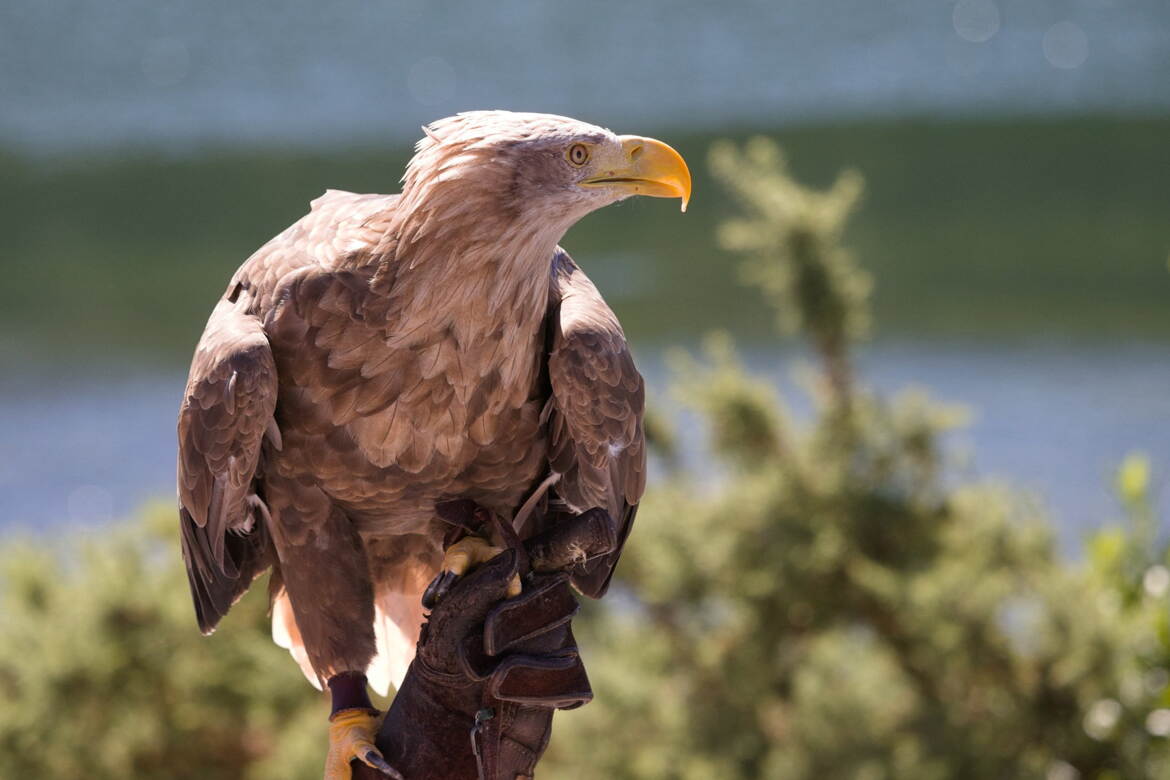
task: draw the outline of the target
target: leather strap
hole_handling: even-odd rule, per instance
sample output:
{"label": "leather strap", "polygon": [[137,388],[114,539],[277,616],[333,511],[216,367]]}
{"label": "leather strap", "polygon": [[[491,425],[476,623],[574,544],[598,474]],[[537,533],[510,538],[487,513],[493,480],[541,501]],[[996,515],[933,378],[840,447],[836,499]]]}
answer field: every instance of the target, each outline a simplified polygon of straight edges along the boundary
{"label": "leather strap", "polygon": [[330,690],[332,703],[331,710],[331,717],[342,711],[351,710],[363,710],[375,715],[380,713],[373,705],[369,697],[367,686],[367,679],[364,673],[351,671],[341,673],[332,677],[328,680],[327,685]]}
{"label": "leather strap", "polygon": [[490,612],[485,621],[483,634],[484,652],[490,656],[499,656],[523,643],[552,632],[569,623],[579,610],[579,605],[568,588],[569,576],[564,573],[542,577],[519,596],[503,601]]}

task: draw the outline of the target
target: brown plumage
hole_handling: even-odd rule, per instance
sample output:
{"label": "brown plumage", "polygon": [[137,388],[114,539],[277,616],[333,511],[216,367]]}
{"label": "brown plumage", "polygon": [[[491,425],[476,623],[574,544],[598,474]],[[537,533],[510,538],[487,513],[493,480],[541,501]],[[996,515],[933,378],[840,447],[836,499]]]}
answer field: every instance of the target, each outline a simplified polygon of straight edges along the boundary
{"label": "brown plumage", "polygon": [[[441,562],[444,526],[435,514],[436,502],[467,498],[508,518],[549,474],[556,474],[555,498],[578,512],[600,505],[619,521],[623,540],[644,487],[643,386],[619,324],[590,281],[557,244],[567,228],[588,212],[632,194],[688,196],[690,179],[678,154],[654,140],[624,137],[561,116],[475,111],[432,124],[406,171],[401,195],[361,195],[332,191],[313,202],[311,212],[252,255],[235,274],[210,318],[195,354],[179,419],[178,487],[183,548],[200,628],[208,634],[255,578],[272,567],[273,633],[317,684],[342,671],[367,671],[376,689],[402,678],[422,619],[420,595]],[[594,597],[605,591],[612,566],[600,561],[578,578],[579,587]]]}

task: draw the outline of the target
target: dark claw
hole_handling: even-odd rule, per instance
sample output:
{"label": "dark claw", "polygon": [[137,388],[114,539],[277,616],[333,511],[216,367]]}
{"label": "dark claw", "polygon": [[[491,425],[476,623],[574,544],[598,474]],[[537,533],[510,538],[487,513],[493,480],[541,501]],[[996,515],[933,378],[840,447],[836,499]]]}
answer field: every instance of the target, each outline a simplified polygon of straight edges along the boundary
{"label": "dark claw", "polygon": [[422,597],[422,603],[423,607],[429,610],[434,608],[447,593],[459,577],[456,573],[448,570],[440,572],[431,582],[427,587]]}
{"label": "dark claw", "polygon": [[364,757],[364,762],[378,771],[394,780],[404,780],[403,776],[386,762],[382,756],[376,750],[370,750]]}

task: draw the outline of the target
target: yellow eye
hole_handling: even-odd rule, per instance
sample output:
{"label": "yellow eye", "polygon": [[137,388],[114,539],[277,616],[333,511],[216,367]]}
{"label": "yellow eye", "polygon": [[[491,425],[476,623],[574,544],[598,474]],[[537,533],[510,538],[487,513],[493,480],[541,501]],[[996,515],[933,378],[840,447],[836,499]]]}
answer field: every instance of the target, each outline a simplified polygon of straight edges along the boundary
{"label": "yellow eye", "polygon": [[583,144],[578,143],[570,146],[566,153],[567,158],[574,166],[582,166],[589,158],[589,149]]}

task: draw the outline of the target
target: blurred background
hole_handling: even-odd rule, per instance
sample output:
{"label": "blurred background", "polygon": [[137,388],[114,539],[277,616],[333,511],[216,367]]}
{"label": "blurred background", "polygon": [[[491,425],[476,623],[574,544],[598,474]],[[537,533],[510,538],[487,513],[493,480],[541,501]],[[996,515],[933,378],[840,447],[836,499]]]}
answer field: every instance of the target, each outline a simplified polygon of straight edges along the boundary
{"label": "blurred background", "polygon": [[[1170,7],[1162,0],[863,0],[550,4],[386,2],[279,3],[21,0],[0,5],[0,537],[13,549],[31,535],[37,547],[123,525],[149,501],[173,497],[175,418],[193,345],[231,273],[254,249],[300,216],[325,188],[393,193],[421,124],[462,110],[496,108],[563,113],[626,133],[663,137],[685,154],[695,175],[695,196],[685,217],[662,201],[627,202],[588,217],[562,242],[592,277],[623,321],[658,408],[677,433],[674,461],[713,490],[727,470],[710,470],[709,424],[671,390],[670,349],[695,346],[712,329],[730,333],[747,368],[784,394],[794,420],[816,425],[824,404],[802,392],[801,371],[826,358],[800,338],[778,338],[771,305],[748,284],[718,226],[744,213],[707,167],[712,142],[768,135],[782,147],[791,180],[824,191],[848,168],[865,179],[841,242],[873,278],[868,338],[849,347],[861,383],[879,393],[917,384],[970,410],[969,426],[939,434],[947,456],[941,486],[990,481],[1008,485],[1050,528],[1055,559],[1077,567],[1094,539],[1135,510],[1117,497],[1117,468],[1127,458],[1148,527],[1143,550],[1162,537],[1170,446]],[[650,763],[633,776],[683,776],[677,767]],[[35,743],[10,738],[6,749],[36,752]],[[768,767],[767,776],[800,776],[802,769]],[[223,767],[191,776],[236,776]],[[955,776],[908,769],[905,777]],[[764,155],[739,172],[769,167]],[[169,771],[143,763],[142,776]],[[177,548],[164,565],[180,567]]]}

